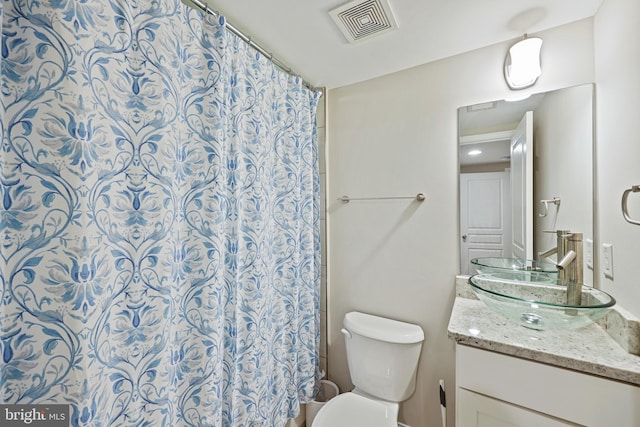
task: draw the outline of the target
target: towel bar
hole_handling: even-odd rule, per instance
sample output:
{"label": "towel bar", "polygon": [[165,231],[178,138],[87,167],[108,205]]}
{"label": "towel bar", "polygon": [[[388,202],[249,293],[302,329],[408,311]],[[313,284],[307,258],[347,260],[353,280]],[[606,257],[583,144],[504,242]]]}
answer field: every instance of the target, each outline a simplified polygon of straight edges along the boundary
{"label": "towel bar", "polygon": [[369,197],[353,198],[345,195],[337,199],[345,203],[352,201],[358,201],[381,200],[404,199],[414,199],[420,202],[422,202],[427,198],[423,193],[419,193],[415,196],[401,196],[379,197]]}

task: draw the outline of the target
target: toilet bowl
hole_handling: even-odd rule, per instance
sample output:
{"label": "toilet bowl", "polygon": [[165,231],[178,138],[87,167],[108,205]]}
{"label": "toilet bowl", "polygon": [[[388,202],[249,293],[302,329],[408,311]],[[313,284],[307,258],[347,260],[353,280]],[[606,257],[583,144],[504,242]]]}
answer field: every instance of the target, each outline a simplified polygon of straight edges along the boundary
{"label": "toilet bowl", "polygon": [[415,381],[418,362],[424,336],[422,329],[417,325],[357,312],[350,312],[345,315],[342,332],[345,336],[347,358],[350,376],[355,387],[354,391],[342,394],[332,399],[318,411],[311,427],[397,427],[399,403],[409,398],[415,390]]}
{"label": "toilet bowl", "polygon": [[322,407],[315,417],[311,427],[397,427],[398,409],[398,405],[376,401],[353,392],[348,392],[335,397]]}

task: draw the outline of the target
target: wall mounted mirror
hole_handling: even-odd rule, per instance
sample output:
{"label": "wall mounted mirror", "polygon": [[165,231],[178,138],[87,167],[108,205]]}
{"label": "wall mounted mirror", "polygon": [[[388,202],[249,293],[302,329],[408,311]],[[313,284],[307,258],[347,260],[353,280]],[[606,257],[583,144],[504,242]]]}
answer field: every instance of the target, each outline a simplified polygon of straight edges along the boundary
{"label": "wall mounted mirror", "polygon": [[[527,99],[511,102],[501,100],[463,107],[458,110],[460,193],[460,248],[461,274],[476,274],[469,261],[477,257],[510,257],[539,259],[539,254],[556,246],[556,229],[583,233],[584,251],[584,282],[593,286],[593,256],[589,256],[589,248],[594,236],[593,198],[594,164],[593,118],[594,114],[593,85],[589,84],[532,95]],[[555,254],[542,259],[555,262]]]}

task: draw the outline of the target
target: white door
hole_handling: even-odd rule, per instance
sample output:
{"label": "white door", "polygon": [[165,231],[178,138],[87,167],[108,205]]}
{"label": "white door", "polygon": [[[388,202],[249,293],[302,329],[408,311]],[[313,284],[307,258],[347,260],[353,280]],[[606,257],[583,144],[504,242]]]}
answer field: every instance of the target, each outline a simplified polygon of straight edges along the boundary
{"label": "white door", "polygon": [[466,173],[460,174],[460,226],[462,239],[461,244],[461,274],[474,274],[477,272],[470,266],[470,260],[477,257],[496,257],[511,256],[509,247],[510,239],[510,205],[509,172],[475,173]]}
{"label": "white door", "polygon": [[522,118],[511,139],[511,166],[512,238],[512,253],[515,258],[533,259],[533,136],[533,111],[528,111]]}

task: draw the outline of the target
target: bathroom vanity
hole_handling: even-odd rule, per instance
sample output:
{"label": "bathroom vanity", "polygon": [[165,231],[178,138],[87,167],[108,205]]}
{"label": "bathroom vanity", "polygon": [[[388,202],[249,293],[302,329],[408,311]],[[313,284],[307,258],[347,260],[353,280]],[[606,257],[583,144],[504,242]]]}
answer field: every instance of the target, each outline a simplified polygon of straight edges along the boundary
{"label": "bathroom vanity", "polygon": [[627,427],[640,426],[640,356],[629,353],[602,328],[596,324],[574,330],[540,331],[526,328],[496,314],[475,298],[473,292],[464,291],[464,279],[458,279],[459,292],[454,304],[448,329],[449,337],[456,342],[456,427],[478,426],[491,427],[514,426],[567,426],[582,425],[592,427],[606,426]]}

